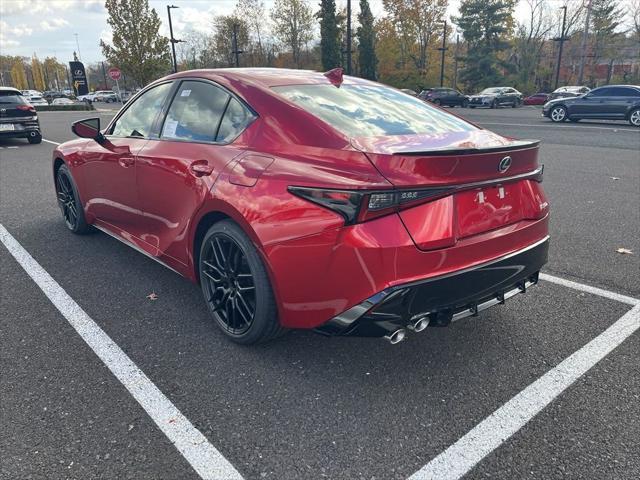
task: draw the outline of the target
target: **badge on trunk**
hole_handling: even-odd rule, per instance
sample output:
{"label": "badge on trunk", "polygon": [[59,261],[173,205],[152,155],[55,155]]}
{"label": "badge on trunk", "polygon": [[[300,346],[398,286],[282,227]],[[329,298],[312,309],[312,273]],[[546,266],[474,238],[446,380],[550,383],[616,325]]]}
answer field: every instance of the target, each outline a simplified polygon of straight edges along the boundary
{"label": "badge on trunk", "polygon": [[498,168],[500,173],[503,173],[507,171],[510,167],[512,162],[512,158],[509,156],[505,156],[500,162]]}

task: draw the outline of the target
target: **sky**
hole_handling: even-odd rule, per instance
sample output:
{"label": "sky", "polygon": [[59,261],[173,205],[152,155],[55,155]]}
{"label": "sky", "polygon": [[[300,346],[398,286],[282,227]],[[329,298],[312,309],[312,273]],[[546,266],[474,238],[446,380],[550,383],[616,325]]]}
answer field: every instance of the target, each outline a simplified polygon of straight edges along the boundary
{"label": "sky", "polygon": [[[55,56],[61,61],[68,61],[72,59],[73,52],[79,50],[81,59],[87,64],[99,61],[103,59],[99,45],[100,38],[109,41],[111,33],[106,20],[107,15],[103,0],[0,0],[0,53],[6,55],[18,55],[30,57],[35,53],[42,59],[48,56]],[[157,10],[163,23],[161,34],[168,36],[168,27],[166,5],[171,4],[181,7],[172,11],[172,20],[175,38],[180,38],[181,34],[190,29],[210,32],[212,19],[215,15],[232,13],[237,0],[150,0],[151,6]],[[382,0],[369,0],[374,16],[382,15]],[[516,10],[516,17],[521,18],[527,14],[525,2],[521,1]],[[448,14],[456,15],[460,0],[450,0]],[[271,7],[273,0],[264,0],[267,8]],[[357,10],[358,0],[352,0],[353,8]],[[346,4],[346,0],[336,0],[337,5]],[[560,0],[549,0],[553,4],[561,5]],[[312,5],[317,5],[320,0],[309,0]],[[620,0],[625,4],[627,0]]]}

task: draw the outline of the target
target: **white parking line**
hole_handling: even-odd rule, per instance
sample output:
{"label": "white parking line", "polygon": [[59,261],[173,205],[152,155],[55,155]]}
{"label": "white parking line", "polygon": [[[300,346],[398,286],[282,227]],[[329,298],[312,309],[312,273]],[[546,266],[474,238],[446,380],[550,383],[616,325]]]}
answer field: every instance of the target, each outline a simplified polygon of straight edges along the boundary
{"label": "white parking line", "polygon": [[82,309],[50,275],[44,270],[4,227],[0,223],[0,239],[6,248],[92,350],[126,388],[203,480],[241,480],[242,476],[207,439],[202,433],[193,426],[190,422],[102,329]]}
{"label": "white parking line", "polygon": [[[528,386],[421,469],[410,476],[408,480],[458,480],[518,431],[584,374],[640,328],[640,302],[630,297],[619,296],[633,301],[635,306],[601,334]],[[562,285],[614,299],[611,292],[568,281],[559,282],[557,277],[544,275],[544,279]]]}
{"label": "white parking line", "polygon": [[56,145],[60,145],[60,143],[49,140],[43,138],[42,141],[48,143],[58,146]]}
{"label": "white parking line", "polygon": [[610,291],[587,285],[575,282],[566,279],[542,273],[538,276],[541,280],[546,281],[567,287],[573,289],[596,295],[616,301],[634,306],[640,303],[640,299],[635,298]]}
{"label": "white parking line", "polygon": [[610,130],[617,132],[623,132],[640,133],[640,130],[629,128],[604,127],[592,126],[571,126],[552,124],[527,124],[507,123],[489,122],[485,122],[478,120],[473,120],[475,124],[485,125],[508,126],[526,127],[537,128],[551,128],[555,129],[559,128],[570,129],[577,129],[582,130],[587,129]]}

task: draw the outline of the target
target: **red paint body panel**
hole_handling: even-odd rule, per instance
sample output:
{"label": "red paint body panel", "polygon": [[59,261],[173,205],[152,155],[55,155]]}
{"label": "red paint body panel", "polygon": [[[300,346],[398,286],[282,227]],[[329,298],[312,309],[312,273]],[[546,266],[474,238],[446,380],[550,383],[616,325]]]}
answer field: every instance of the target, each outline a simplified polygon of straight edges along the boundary
{"label": "red paint body panel", "polygon": [[[479,265],[531,245],[548,235],[548,203],[539,183],[529,180],[459,192],[355,225],[346,225],[342,215],[289,193],[291,186],[364,191],[392,191],[397,188],[430,187],[499,179],[534,170],[538,165],[537,146],[505,151],[432,155],[432,150],[487,148],[508,148],[514,141],[479,128],[440,136],[418,135],[351,139],[318,118],[273,92],[272,85],[328,83],[328,79],[320,73],[271,69],[226,69],[182,72],[163,79],[199,78],[217,83],[247,103],[258,116],[233,143],[226,145],[133,138],[110,138],[103,145],[91,140],[75,140],[56,147],[53,160],[66,162],[77,185],[87,220],[159,259],[192,281],[197,281],[198,225],[212,214],[233,219],[254,242],[268,270],[277,302],[280,321],[286,327],[314,328],[387,287],[436,276]],[[508,154],[513,160],[507,173],[499,173],[496,166]],[[371,82],[344,76],[343,85]],[[478,192],[485,192],[485,201],[478,203]],[[504,198],[498,198],[498,188],[504,188]]]}

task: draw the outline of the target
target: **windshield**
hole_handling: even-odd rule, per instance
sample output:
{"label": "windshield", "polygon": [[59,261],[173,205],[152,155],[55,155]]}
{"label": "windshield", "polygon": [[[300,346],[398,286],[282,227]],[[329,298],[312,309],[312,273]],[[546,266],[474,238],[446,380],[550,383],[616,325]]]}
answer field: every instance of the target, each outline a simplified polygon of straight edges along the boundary
{"label": "windshield", "polygon": [[479,93],[484,94],[491,94],[500,93],[502,89],[500,88],[486,88]]}
{"label": "windshield", "polygon": [[477,130],[474,126],[465,121],[431,106],[420,100],[389,87],[370,85],[343,85],[338,88],[332,85],[291,85],[287,86],[272,87],[281,95],[331,125],[339,131],[353,137],[362,137],[421,134],[439,134],[451,132]]}

